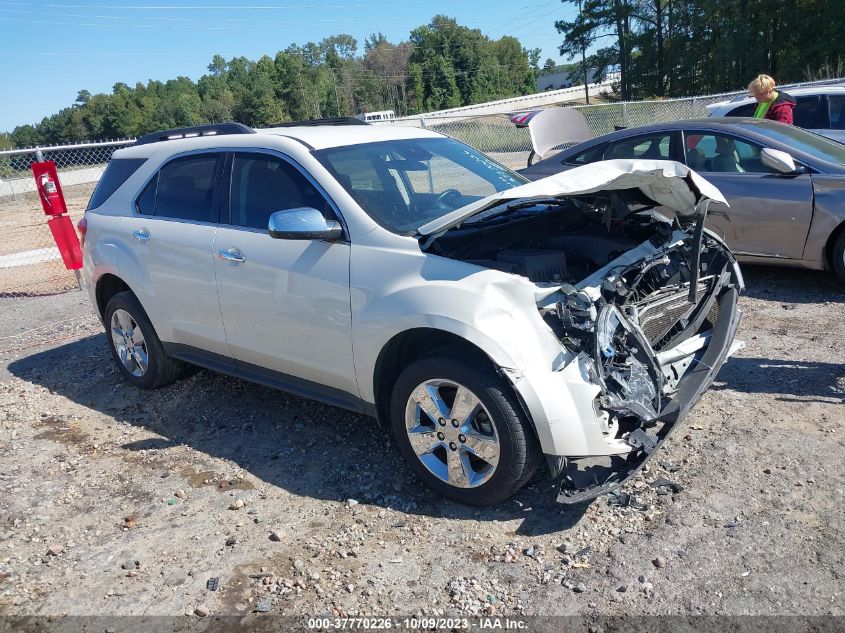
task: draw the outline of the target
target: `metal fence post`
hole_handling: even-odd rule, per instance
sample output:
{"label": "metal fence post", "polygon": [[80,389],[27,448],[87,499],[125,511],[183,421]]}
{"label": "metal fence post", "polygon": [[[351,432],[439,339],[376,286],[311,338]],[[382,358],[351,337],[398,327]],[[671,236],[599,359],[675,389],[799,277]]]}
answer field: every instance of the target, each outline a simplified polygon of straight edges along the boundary
{"label": "metal fence post", "polygon": [[622,106],[622,126],[624,127],[628,127],[628,120],[627,105],[628,105],[627,101],[623,101]]}

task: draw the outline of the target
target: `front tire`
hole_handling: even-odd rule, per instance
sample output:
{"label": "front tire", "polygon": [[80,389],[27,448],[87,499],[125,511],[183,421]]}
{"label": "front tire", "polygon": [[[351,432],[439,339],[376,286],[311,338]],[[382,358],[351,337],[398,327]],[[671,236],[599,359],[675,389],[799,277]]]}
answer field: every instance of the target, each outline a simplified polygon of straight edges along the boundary
{"label": "front tire", "polygon": [[140,389],[153,389],[170,384],[178,379],[184,368],[182,363],[167,356],[153,326],[135,295],[127,290],[113,296],[107,304],[104,317],[110,351],[124,379]]}
{"label": "front tire", "polygon": [[403,370],[394,387],[391,402],[391,423],[402,455],[427,486],[446,498],[469,505],[491,505],[505,500],[523,486],[535,471],[541,455],[537,439],[510,386],[490,368],[480,368],[449,356],[431,355],[416,361]]}

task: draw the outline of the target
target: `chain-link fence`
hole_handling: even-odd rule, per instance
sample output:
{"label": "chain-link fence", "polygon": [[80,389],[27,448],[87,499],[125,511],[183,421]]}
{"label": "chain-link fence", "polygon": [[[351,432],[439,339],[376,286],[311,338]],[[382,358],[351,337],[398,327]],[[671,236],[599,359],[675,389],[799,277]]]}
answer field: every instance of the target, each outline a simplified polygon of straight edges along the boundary
{"label": "chain-link fence", "polygon": [[[510,120],[511,110],[499,113],[480,116],[463,116],[451,114],[440,116],[436,114],[405,118],[395,121],[397,125],[421,127],[442,133],[467,143],[489,154],[512,169],[525,168],[532,146],[528,128],[517,128]],[[565,105],[579,111],[584,115],[593,134],[597,136],[611,132],[621,127],[632,127],[652,123],[708,116],[707,105],[727,100],[740,93],[736,92],[700,97],[633,102],[615,102],[586,105]],[[559,148],[566,148],[566,143]]]}
{"label": "chain-link fence", "polygon": [[[47,218],[43,212],[30,166],[36,159],[37,149],[0,151],[0,234],[3,238],[0,242],[0,297],[52,294],[79,287],[76,275],[65,267],[47,224]],[[113,152],[133,141],[112,142],[41,148],[44,159],[55,161],[71,219],[75,223],[81,218],[91,194]]]}

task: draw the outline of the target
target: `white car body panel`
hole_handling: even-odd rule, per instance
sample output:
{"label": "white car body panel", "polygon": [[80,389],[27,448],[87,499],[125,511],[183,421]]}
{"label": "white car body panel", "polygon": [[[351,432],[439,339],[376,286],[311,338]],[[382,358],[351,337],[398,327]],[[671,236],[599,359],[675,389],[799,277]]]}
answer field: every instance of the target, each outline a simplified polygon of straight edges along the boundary
{"label": "white car body panel", "polygon": [[[153,322],[164,326],[159,333],[162,340],[202,348],[216,354],[225,355],[229,353],[217,298],[216,287],[212,256],[212,246],[217,228],[214,224],[187,222],[156,217],[127,217],[122,228],[126,235],[122,237],[120,268],[122,277],[140,280],[136,294]],[[149,234],[149,241],[141,241],[131,236],[133,232],[142,230]]]}
{"label": "white car body panel", "polygon": [[351,321],[349,299],[349,244],[272,239],[265,231],[220,226],[212,250],[237,249],[245,258],[244,263],[234,263],[215,256],[213,267],[217,282],[217,295],[231,355],[234,359],[356,394],[358,390],[352,357]]}

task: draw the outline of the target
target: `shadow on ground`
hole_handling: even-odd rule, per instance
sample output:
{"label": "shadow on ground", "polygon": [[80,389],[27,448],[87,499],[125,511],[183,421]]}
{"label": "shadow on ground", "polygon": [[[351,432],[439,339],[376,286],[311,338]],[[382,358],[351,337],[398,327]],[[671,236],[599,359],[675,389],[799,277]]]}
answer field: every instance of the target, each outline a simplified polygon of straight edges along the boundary
{"label": "shadow on ground", "polygon": [[342,502],[349,498],[373,505],[426,516],[487,521],[521,519],[517,534],[530,536],[567,530],[579,521],[589,505],[565,506],[556,503],[552,483],[544,465],[530,485],[508,501],[489,508],[473,508],[449,502],[428,491],[404,465],[389,430],[381,427],[371,418],[205,370],[183,381],[155,391],[141,391],[123,382],[108,352],[104,335],[96,335],[34,354],[9,364],[8,372],[121,422],[142,427],[162,436],[123,445],[128,452],[147,451],[147,457],[159,455],[165,463],[167,451],[181,443],[215,458],[230,460],[259,479],[297,495]]}
{"label": "shadow on ground", "polygon": [[802,304],[828,302],[845,303],[845,282],[840,281],[834,274],[829,272],[769,267],[742,265],[741,268],[746,285],[745,295],[758,299],[787,303],[798,303]]}
{"label": "shadow on ground", "polygon": [[826,402],[845,402],[845,393],[842,387],[845,382],[845,363],[830,363],[789,360],[777,360],[766,358],[754,358],[734,357],[719,371],[718,382],[710,388],[717,390],[728,390],[746,393],[758,393],[779,394],[779,400],[787,401],[816,399]]}

